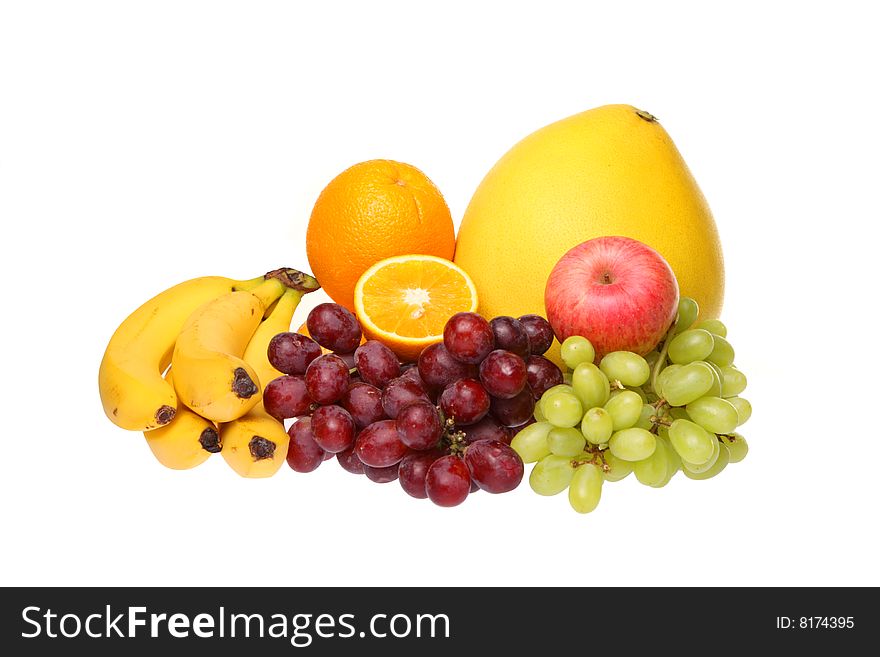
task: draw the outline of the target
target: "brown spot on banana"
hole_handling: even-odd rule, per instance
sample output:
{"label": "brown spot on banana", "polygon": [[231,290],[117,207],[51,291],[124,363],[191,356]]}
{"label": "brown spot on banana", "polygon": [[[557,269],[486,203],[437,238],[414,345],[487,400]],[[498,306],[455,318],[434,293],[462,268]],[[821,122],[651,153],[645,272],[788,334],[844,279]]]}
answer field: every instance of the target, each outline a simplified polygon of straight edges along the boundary
{"label": "brown spot on banana", "polygon": [[251,456],[257,461],[267,459],[271,459],[274,455],[276,444],[269,440],[260,436],[254,435],[249,443],[249,448]]}
{"label": "brown spot on banana", "polygon": [[238,398],[244,399],[248,399],[258,392],[258,387],[250,377],[244,368],[239,367],[234,370],[234,376],[231,388]]}
{"label": "brown spot on banana", "polygon": [[[159,426],[163,426],[171,422],[174,418],[176,414],[176,409],[167,405],[163,405],[155,412],[155,418]],[[114,409],[114,416],[116,413],[116,409]]]}
{"label": "brown spot on banana", "polygon": [[217,453],[221,451],[222,447],[218,432],[213,427],[209,427],[204,429],[199,438],[199,442],[204,450],[210,453]]}

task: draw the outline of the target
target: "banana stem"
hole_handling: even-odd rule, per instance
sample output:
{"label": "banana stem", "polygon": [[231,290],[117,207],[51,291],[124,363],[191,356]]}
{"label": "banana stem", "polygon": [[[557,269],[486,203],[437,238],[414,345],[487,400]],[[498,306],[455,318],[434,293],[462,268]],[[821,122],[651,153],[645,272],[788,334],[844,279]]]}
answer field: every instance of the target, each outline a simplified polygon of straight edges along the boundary
{"label": "banana stem", "polygon": [[304,294],[320,289],[320,285],[315,278],[305,273],[295,269],[289,268],[280,268],[266,273],[264,277],[266,280],[273,279],[277,279],[281,281],[285,287],[300,291]]}

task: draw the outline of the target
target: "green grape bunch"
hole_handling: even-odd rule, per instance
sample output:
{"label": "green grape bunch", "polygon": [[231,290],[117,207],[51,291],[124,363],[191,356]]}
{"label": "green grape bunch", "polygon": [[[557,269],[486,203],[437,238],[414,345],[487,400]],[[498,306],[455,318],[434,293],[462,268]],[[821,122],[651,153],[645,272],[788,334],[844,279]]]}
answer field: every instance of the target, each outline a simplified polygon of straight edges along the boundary
{"label": "green grape bunch", "polygon": [[708,479],[720,473],[729,464],[744,460],[749,446],[738,430],[751,416],[751,403],[741,395],[748,383],[745,374],[734,366],[735,351],[727,339],[727,328],[718,318],[696,322],[698,307],[694,299],[681,298],[677,317],[661,343],[645,357],[629,351],[607,353],[596,366],[594,346],[585,337],[571,336],[561,344],[561,357],[567,368],[565,383],[550,388],[544,393],[535,407],[535,422],[520,430],[510,444],[526,464],[534,463],[528,482],[538,495],[553,496],[568,490],[569,502],[578,513],[589,513],[598,506],[604,483],[620,481],[632,473],[641,484],[656,488],[665,486],[679,471],[692,480]]}

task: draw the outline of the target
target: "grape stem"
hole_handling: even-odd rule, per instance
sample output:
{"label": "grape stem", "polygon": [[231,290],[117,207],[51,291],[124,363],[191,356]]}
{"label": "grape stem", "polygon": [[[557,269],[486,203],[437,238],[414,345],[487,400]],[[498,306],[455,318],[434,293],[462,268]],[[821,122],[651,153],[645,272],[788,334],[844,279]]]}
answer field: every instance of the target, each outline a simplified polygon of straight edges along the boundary
{"label": "grape stem", "polygon": [[[670,326],[664,338],[663,347],[658,358],[657,358],[652,375],[652,387],[655,393],[660,397],[660,392],[657,388],[658,379],[660,374],[665,367],[666,358],[668,353],[669,345],[672,339],[675,328],[678,320],[677,316]],[[662,398],[658,401],[664,401]]]}
{"label": "grape stem", "polygon": [[657,415],[653,415],[650,420],[655,427],[660,425],[665,426],[671,426],[672,422],[665,418]]}
{"label": "grape stem", "polygon": [[588,459],[572,459],[571,464],[574,469],[586,464],[591,464],[597,466],[604,472],[608,473],[611,469],[605,461],[601,450],[594,446],[590,445],[584,450],[592,454],[592,456]]}

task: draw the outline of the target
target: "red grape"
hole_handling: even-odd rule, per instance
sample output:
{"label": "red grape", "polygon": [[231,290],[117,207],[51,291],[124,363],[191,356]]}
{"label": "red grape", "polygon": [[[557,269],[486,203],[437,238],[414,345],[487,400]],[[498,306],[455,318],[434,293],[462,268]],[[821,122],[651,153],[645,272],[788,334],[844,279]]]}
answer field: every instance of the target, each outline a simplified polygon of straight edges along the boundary
{"label": "red grape", "polygon": [[401,375],[400,365],[396,355],[387,346],[376,340],[370,340],[357,348],[354,355],[355,363],[362,380],[380,388],[384,387],[387,383]]}
{"label": "red grape", "polygon": [[495,340],[496,349],[501,349],[512,352],[524,359],[530,355],[530,346],[528,333],[522,323],[518,320],[512,317],[506,316],[500,316],[490,320],[490,326],[492,329]]}
{"label": "red grape", "polygon": [[364,382],[356,382],[351,384],[349,388],[342,397],[340,403],[351,416],[359,430],[373,423],[386,418],[381,400],[382,392],[377,388]]}
{"label": "red grape", "polygon": [[552,387],[563,383],[563,374],[559,367],[551,361],[542,356],[536,355],[532,355],[526,360],[527,375],[528,383],[536,400],[540,398],[546,390]]}
{"label": "red grape", "polygon": [[428,401],[416,401],[403,408],[398,414],[396,421],[396,426],[401,442],[409,448],[417,450],[426,450],[435,447],[442,434],[442,427],[438,410]]}
{"label": "red grape", "polygon": [[418,360],[418,372],[421,379],[429,386],[441,389],[458,380],[470,376],[470,367],[452,356],[443,343],[436,343],[423,349]]}
{"label": "red grape", "polygon": [[450,354],[459,361],[471,364],[479,364],[494,348],[494,335],[488,322],[479,314],[471,312],[459,312],[452,316],[445,325],[443,342]]}
{"label": "red grape", "polygon": [[480,380],[487,392],[494,397],[506,399],[512,398],[521,392],[527,382],[527,375],[526,364],[520,356],[508,351],[498,349],[491,352],[482,362],[479,367]]}
{"label": "red grape", "polygon": [[401,367],[402,371],[401,378],[403,378],[411,380],[418,384],[425,392],[430,393],[430,388],[422,378],[416,365],[412,362],[411,367],[405,369]]}
{"label": "red grape", "polygon": [[475,424],[466,426],[456,426],[454,430],[463,432],[465,434],[464,443],[469,444],[482,440],[496,440],[508,444],[511,442],[512,438],[507,428],[503,426],[491,415],[486,415],[484,418]]}
{"label": "red grape", "polygon": [[355,356],[354,352],[344,353],[338,353],[334,352],[334,355],[338,356],[345,363],[346,367],[350,370],[354,369],[356,366]]}
{"label": "red grape", "polygon": [[398,463],[390,466],[379,468],[363,465],[364,474],[365,474],[367,478],[376,483],[388,483],[398,479],[399,473],[399,468]]}
{"label": "red grape", "polygon": [[464,459],[472,479],[478,484],[481,489],[493,494],[509,492],[518,486],[524,475],[524,465],[519,455],[505,443],[492,440],[485,440],[474,443],[466,449]]}
{"label": "red grape", "polygon": [[491,403],[491,411],[495,418],[503,425],[507,427],[517,427],[525,423],[531,418],[534,411],[535,401],[530,388],[527,384],[522,391],[514,397],[509,399],[504,399],[492,398]]}
{"label": "red grape", "polygon": [[332,351],[342,353],[352,353],[358,346],[361,339],[361,328],[355,315],[343,306],[333,303],[322,303],[312,309],[307,318],[307,326],[309,334],[320,345]]}
{"label": "red grape", "polygon": [[519,321],[524,327],[529,337],[530,349],[531,354],[536,355],[544,354],[550,347],[554,338],[554,334],[550,323],[544,318],[539,315],[533,314],[519,316]]}
{"label": "red grape", "polygon": [[296,333],[284,332],[276,335],[270,340],[267,352],[268,360],[273,367],[283,373],[294,375],[301,375],[305,373],[306,369],[311,362],[322,354],[321,347],[309,337]]}
{"label": "red grape", "polygon": [[326,354],[314,360],[308,367],[305,376],[305,384],[311,399],[320,404],[332,404],[339,400],[347,390],[350,384],[349,369],[338,356],[331,354]]}
{"label": "red grape", "polygon": [[422,452],[409,452],[402,460],[399,465],[399,481],[404,491],[414,498],[423,499],[427,498],[426,485],[426,478],[429,467],[443,454],[438,450]]}
{"label": "red grape", "polygon": [[364,465],[358,458],[354,451],[354,447],[352,447],[336,454],[335,455],[337,460],[343,469],[354,474],[364,474]]}
{"label": "red grape", "polygon": [[425,487],[428,498],[437,505],[445,507],[452,507],[462,503],[470,493],[471,483],[468,469],[461,457],[454,455],[447,455],[436,460],[429,468],[427,472]]}
{"label": "red grape", "polygon": [[411,379],[402,376],[391,381],[382,392],[382,404],[385,414],[390,418],[395,419],[402,408],[417,400],[430,401],[426,393],[421,386]]}
{"label": "red grape", "polygon": [[452,418],[455,424],[462,425],[474,424],[483,418],[489,410],[490,398],[483,386],[475,379],[468,378],[459,380],[445,388],[440,397],[440,406],[446,418]]}
{"label": "red grape", "polygon": [[355,434],[355,424],[350,414],[342,407],[335,405],[327,405],[316,408],[311,417],[311,426],[315,442],[324,450],[334,454],[353,447]]}
{"label": "red grape", "polygon": [[312,401],[308,393],[305,381],[302,376],[286,375],[273,380],[266,386],[262,400],[264,408],[268,414],[280,420],[287,419],[308,414]]}
{"label": "red grape", "polygon": [[358,458],[366,465],[376,468],[386,467],[399,463],[407,451],[407,447],[402,443],[398,435],[394,420],[382,420],[370,425],[361,431],[355,442],[355,452]]}
{"label": "red grape", "polygon": [[324,459],[325,451],[315,442],[311,426],[311,419],[307,417],[300,417],[288,430],[290,441],[286,459],[289,466],[296,471],[303,473],[311,472],[318,468]]}

